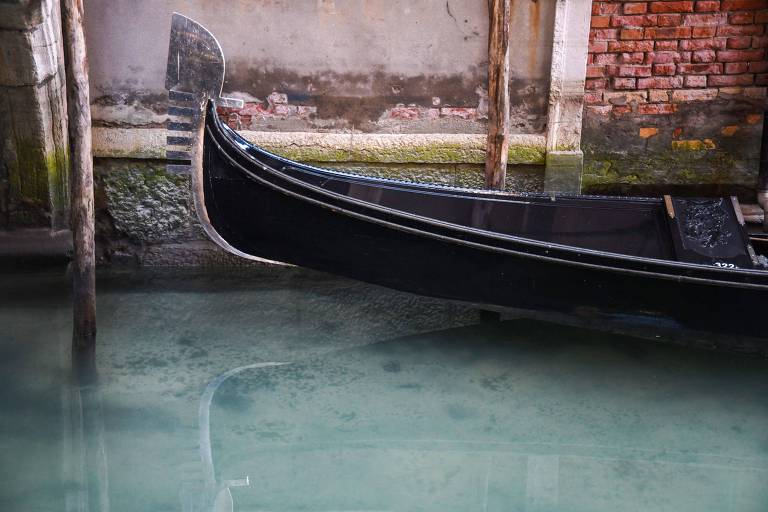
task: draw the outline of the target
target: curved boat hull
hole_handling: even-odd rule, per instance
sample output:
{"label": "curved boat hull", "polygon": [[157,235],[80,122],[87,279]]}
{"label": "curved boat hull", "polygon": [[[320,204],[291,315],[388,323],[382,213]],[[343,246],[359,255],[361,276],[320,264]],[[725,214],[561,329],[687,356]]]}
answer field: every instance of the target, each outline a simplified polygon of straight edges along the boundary
{"label": "curved boat hull", "polygon": [[[387,182],[331,173],[324,177],[325,182],[339,181],[348,184],[346,195],[322,186],[317,171],[252,148],[219,122],[211,105],[206,121],[202,170],[204,202],[208,220],[221,238],[242,253],[341,275],[405,291],[490,306],[564,311],[597,311],[613,314],[647,314],[668,316],[692,328],[761,336],[759,318],[764,308],[768,287],[767,273],[753,270],[734,271],[703,265],[693,265],[582,248],[566,247],[556,243],[502,235],[390,208],[374,198],[367,201],[348,193],[352,188],[367,186],[362,195],[371,195],[376,188],[414,195],[417,201],[429,202],[432,195],[453,196],[446,201],[474,200],[495,195]],[[603,198],[584,198],[583,208],[594,206],[590,199],[610,210],[612,201],[625,205],[634,202],[646,209],[654,200],[626,200]],[[547,198],[503,196],[497,201],[538,205]],[[670,249],[659,242],[657,251]],[[578,205],[579,198],[569,198]]]}

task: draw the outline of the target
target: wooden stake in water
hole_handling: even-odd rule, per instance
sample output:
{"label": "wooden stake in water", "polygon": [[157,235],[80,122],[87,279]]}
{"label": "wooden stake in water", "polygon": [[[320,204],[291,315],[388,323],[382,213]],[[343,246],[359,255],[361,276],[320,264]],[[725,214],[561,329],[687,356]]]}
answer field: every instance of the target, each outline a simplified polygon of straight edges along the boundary
{"label": "wooden stake in water", "polygon": [[509,40],[511,0],[489,0],[488,81],[489,111],[489,120],[485,167],[485,180],[487,188],[492,189],[503,190],[505,184],[509,139],[509,94],[508,90],[509,76]]}
{"label": "wooden stake in water", "polygon": [[73,279],[74,299],[73,310],[74,314],[73,349],[74,353],[92,352],[95,346],[96,327],[94,213],[93,170],[91,143],[91,116],[89,102],[88,64],[83,23],[84,8],[82,0],[62,0],[61,5],[66,77],[68,124],[71,172],[71,217],[74,245],[74,264]]}

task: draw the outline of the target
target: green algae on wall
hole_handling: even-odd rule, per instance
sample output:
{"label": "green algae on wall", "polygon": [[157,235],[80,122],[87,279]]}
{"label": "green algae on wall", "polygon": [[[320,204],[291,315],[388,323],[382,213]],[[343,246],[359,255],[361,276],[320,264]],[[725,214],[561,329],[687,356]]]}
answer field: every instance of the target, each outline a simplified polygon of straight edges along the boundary
{"label": "green algae on wall", "polygon": [[595,113],[587,109],[584,117],[582,146],[584,151],[583,191],[590,193],[667,193],[728,195],[737,194],[753,202],[757,175],[762,127],[761,121],[762,101],[755,102],[743,100],[678,103],[674,113],[667,115],[638,115],[609,116]]}
{"label": "green algae on wall", "polygon": [[[340,147],[306,146],[288,144],[282,145],[262,145],[264,149],[289,159],[298,161],[327,162],[353,162],[377,164],[381,163],[446,164],[479,164],[485,161],[485,147],[473,147],[466,144],[425,143],[420,145],[373,145],[362,147],[338,148]],[[522,164],[543,165],[545,160],[545,147],[521,145],[514,145],[509,147],[508,164]]]}
{"label": "green algae on wall", "polygon": [[739,160],[730,152],[693,146],[679,145],[673,149],[649,154],[639,154],[599,152],[592,150],[585,151],[585,161],[583,177],[583,189],[585,193],[615,191],[619,193],[628,193],[633,189],[656,190],[661,192],[667,189],[688,186],[714,190],[721,190],[725,193],[736,193],[754,188],[755,182],[755,172],[751,160]]}
{"label": "green algae on wall", "polygon": [[116,230],[121,234],[139,242],[171,241],[193,237],[194,233],[189,185],[189,177],[167,173],[164,162],[144,160],[100,160],[95,167],[97,189],[103,200],[107,212]]}
{"label": "green algae on wall", "polygon": [[[323,162],[305,162],[320,167],[331,167],[342,171],[369,176],[418,183],[426,183],[464,188],[480,189],[485,188],[483,166],[476,164],[377,164],[359,162],[349,162],[330,164]],[[505,190],[521,192],[533,192],[542,190],[544,171],[542,166],[528,165],[510,165],[507,170]]]}
{"label": "green algae on wall", "polygon": [[67,150],[63,148],[58,148],[48,154],[34,142],[16,141],[14,146],[15,158],[6,163],[9,184],[10,216],[14,225],[35,225],[48,222],[54,228],[65,228],[69,204],[69,162]]}

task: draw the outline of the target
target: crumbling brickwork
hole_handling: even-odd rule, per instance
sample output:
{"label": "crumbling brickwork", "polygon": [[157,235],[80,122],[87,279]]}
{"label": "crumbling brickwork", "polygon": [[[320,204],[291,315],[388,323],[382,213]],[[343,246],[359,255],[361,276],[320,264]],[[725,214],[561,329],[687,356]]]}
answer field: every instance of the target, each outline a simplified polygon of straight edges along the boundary
{"label": "crumbling brickwork", "polygon": [[593,2],[585,98],[588,110],[599,114],[670,114],[676,111],[680,103],[735,97],[765,98],[768,82],[768,63],[766,59],[768,10],[768,0],[659,0],[646,2],[613,0]]}

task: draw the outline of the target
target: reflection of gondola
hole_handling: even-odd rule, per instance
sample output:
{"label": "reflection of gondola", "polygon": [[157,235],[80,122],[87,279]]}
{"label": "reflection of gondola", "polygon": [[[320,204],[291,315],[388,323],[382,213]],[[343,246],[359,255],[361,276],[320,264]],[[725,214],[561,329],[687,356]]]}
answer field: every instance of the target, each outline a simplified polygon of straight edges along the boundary
{"label": "reflection of gondola", "polygon": [[[202,446],[215,444],[218,479],[250,477],[250,488],[236,489],[234,502],[245,510],[613,510],[630,503],[640,509],[703,510],[711,502],[726,510],[738,500],[761,500],[761,483],[768,472],[768,459],[751,447],[760,442],[759,419],[749,420],[750,407],[734,406],[731,419],[724,423],[715,410],[685,405],[702,400],[717,403],[751,382],[765,389],[761,361],[745,358],[741,371],[713,364],[719,356],[701,351],[681,360],[679,348],[659,347],[649,349],[634,340],[527,322],[459,328],[386,341],[276,368],[238,368],[214,379],[201,403],[214,409],[201,417]],[[704,383],[669,377],[676,374],[697,375],[706,368],[715,378]],[[598,360],[606,362],[603,389],[588,370]],[[744,427],[744,436],[725,436],[734,420]],[[744,493],[735,499],[728,489],[737,484]],[[701,442],[714,436],[719,439],[717,447]],[[551,364],[554,353],[562,364]],[[728,375],[732,384],[720,384]]]}
{"label": "reflection of gondola", "polygon": [[[568,311],[577,306],[617,312],[645,311],[671,315],[693,326],[760,335],[757,322],[768,293],[768,275],[749,243],[735,199],[661,199],[495,194],[347,175],[311,167],[272,155],[252,145],[222,123],[215,112],[221,84],[199,76],[207,62],[220,60],[219,74],[223,71],[223,56],[216,40],[201,26],[176,15],[172,28],[167,84],[173,98],[202,108],[189,110],[196,134],[191,153],[170,156],[190,158],[199,216],[211,239],[237,255],[287,262],[416,293],[486,305]],[[209,41],[201,53],[201,41]]]}

